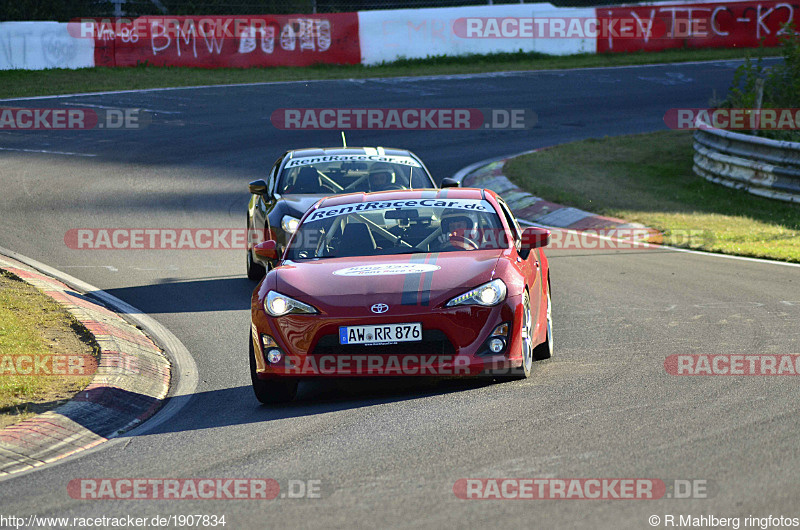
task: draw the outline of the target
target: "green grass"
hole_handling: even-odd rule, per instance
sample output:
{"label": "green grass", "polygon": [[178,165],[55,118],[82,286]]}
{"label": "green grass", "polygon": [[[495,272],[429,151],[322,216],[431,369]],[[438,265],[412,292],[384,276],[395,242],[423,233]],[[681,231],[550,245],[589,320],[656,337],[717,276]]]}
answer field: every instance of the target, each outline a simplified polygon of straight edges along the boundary
{"label": "green grass", "polygon": [[[610,216],[641,223],[665,233],[670,244],[715,252],[796,262],[800,262],[800,205],[758,197],[741,190],[735,190],[711,183],[694,174],[692,170],[692,134],[686,131],[666,131],[657,133],[586,140],[519,157],[506,166],[506,175],[519,186],[534,194],[555,202]],[[705,235],[686,241],[676,235],[693,229]]]}
{"label": "green grass", "polygon": [[[3,356],[10,355],[95,354],[99,352],[88,331],[73,318],[65,309],[41,292],[4,271],[0,272],[0,352]],[[64,402],[87,385],[92,377],[38,376],[18,376],[0,375],[0,428],[53,408]]]}
{"label": "green grass", "polygon": [[546,69],[562,69],[712,60],[739,59],[748,55],[779,56],[778,48],[748,49],[690,49],[648,53],[587,54],[567,56],[553,56],[535,53],[509,53],[452,57],[435,57],[424,59],[404,59],[392,63],[373,66],[351,65],[320,65],[308,67],[286,67],[239,69],[216,69],[144,66],[125,68],[54,69],[39,71],[0,71],[0,98],[166,87],[327,79],[439,75]]}

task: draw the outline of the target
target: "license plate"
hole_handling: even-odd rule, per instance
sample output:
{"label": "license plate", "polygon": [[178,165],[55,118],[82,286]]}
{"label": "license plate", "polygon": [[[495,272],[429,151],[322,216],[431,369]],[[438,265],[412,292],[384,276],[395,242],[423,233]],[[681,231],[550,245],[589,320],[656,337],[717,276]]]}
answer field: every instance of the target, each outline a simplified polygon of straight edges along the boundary
{"label": "license plate", "polygon": [[361,344],[390,344],[400,342],[422,341],[422,327],[421,323],[402,323],[400,324],[389,324],[357,326],[343,326],[339,328],[340,334],[340,344],[344,345]]}

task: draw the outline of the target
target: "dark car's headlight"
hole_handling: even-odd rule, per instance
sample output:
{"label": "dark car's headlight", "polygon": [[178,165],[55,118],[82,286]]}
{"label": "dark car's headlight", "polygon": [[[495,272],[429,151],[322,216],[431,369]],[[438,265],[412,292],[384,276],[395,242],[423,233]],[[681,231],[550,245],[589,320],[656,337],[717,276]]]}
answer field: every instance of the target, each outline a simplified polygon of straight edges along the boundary
{"label": "dark car's headlight", "polygon": [[264,308],[267,313],[273,317],[277,317],[289,314],[313,314],[318,313],[317,309],[309,305],[282,294],[275,291],[270,291],[267,296],[264,302]]}
{"label": "dark car's headlight", "polygon": [[496,279],[489,282],[467,292],[447,302],[446,307],[462,305],[470,305],[493,306],[498,304],[505,299],[507,292],[507,287],[501,279]]}
{"label": "dark car's headlight", "polygon": [[281,222],[281,226],[286,233],[290,235],[294,233],[297,229],[299,225],[299,219],[288,215],[283,215]]}

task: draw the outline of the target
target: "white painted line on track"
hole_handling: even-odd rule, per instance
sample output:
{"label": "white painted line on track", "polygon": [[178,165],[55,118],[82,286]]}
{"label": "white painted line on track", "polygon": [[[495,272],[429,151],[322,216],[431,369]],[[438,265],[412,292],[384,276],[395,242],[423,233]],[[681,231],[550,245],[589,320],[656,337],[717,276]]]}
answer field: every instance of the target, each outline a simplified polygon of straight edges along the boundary
{"label": "white painted line on track", "polygon": [[111,272],[116,272],[120,271],[115,267],[110,265],[65,265],[61,268],[102,268],[109,270]]}
{"label": "white painted line on track", "polygon": [[49,154],[67,156],[92,157],[97,157],[97,154],[78,153],[70,152],[55,151],[43,150],[36,150],[32,149],[14,148],[0,147],[0,151],[25,152],[30,153]]}
{"label": "white painted line on track", "polygon": [[[80,107],[95,108],[107,110],[118,110],[121,106],[111,106],[95,104],[91,104],[78,102],[66,102],[62,105]],[[158,110],[146,108],[136,107],[137,110],[157,114],[162,114],[177,115],[184,113],[181,111],[172,111]]]}

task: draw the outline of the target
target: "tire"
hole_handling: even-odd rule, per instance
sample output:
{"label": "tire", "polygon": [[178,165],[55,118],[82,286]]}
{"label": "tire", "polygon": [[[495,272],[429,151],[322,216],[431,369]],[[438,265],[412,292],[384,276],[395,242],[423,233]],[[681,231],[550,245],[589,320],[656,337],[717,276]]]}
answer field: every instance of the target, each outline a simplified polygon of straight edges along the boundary
{"label": "tire", "polygon": [[535,347],[533,351],[533,356],[534,360],[543,360],[551,358],[553,354],[553,347],[554,349],[552,330],[552,308],[550,290],[550,283],[548,278],[547,293],[547,334],[545,342]]}
{"label": "tire", "polygon": [[529,378],[532,374],[533,369],[534,353],[532,343],[532,339],[533,321],[531,311],[530,298],[527,288],[523,295],[523,317],[522,328],[520,332],[522,335],[522,355],[523,359],[522,366],[516,368],[512,368],[509,375],[497,378],[502,381],[509,381],[525,379]]}
{"label": "tire", "polygon": [[267,404],[289,402],[295,399],[297,393],[299,382],[297,378],[279,378],[268,380],[262,380],[257,377],[253,343],[251,338],[249,338],[249,352],[250,370],[252,386],[257,400],[262,403]]}
{"label": "tire", "polygon": [[[257,263],[253,260],[252,249],[247,248],[246,270],[248,279],[255,281],[259,281],[265,276],[266,272],[265,267]],[[248,235],[250,231],[250,224],[248,218]]]}

